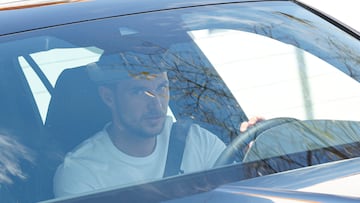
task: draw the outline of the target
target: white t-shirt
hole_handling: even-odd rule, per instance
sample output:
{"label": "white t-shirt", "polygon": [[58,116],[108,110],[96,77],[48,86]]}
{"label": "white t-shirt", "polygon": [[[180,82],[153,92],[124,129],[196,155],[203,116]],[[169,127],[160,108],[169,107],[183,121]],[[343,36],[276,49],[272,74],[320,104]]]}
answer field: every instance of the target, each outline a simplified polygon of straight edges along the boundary
{"label": "white t-shirt", "polygon": [[[87,192],[99,189],[122,186],[155,180],[163,177],[167,154],[170,132],[173,121],[171,117],[167,117],[163,131],[157,137],[157,141],[155,149],[149,156],[143,157],[133,157],[126,154],[117,149],[112,142],[105,128],[81,144],[74,150],[66,155],[63,163],[58,168],[54,177],[54,193],[56,197],[65,196]],[[225,148],[225,144],[215,135],[197,125],[191,125],[186,141],[181,168],[184,173],[194,172],[211,168],[220,154]]]}

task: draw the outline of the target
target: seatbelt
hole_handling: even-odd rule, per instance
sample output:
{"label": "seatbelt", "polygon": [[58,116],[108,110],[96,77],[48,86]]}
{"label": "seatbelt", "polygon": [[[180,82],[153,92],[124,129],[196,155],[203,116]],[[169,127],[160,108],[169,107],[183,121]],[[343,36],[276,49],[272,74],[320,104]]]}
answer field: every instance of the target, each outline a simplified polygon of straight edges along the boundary
{"label": "seatbelt", "polygon": [[184,172],[180,170],[181,165],[184,151],[186,139],[187,135],[188,135],[189,129],[192,123],[190,120],[180,120],[174,123],[173,123],[170,134],[170,138],[168,148],[167,158],[163,177],[166,177],[174,175],[182,174]]}

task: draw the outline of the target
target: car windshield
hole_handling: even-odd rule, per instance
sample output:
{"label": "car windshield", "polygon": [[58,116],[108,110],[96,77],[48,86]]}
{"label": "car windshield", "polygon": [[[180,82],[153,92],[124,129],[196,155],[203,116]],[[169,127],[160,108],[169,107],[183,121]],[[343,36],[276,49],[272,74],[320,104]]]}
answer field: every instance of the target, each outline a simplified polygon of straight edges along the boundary
{"label": "car windshield", "polygon": [[[177,193],[157,194],[160,201],[208,190],[224,183],[237,181],[332,161],[346,159],[359,156],[360,121],[360,44],[358,40],[335,26],[293,3],[272,1],[204,6],[153,12],[94,20],[0,36],[0,90],[3,96],[0,102],[0,145],[4,152],[0,152],[0,195],[10,202],[35,202],[59,198],[63,200],[94,195],[150,183],[161,184],[161,180],[174,180],[194,186]],[[240,124],[254,116],[266,118],[259,125],[240,133]],[[212,171],[217,174],[206,184],[195,182]],[[186,143],[184,147],[171,137],[176,133],[181,134]],[[167,172],[167,166],[172,167],[175,172]],[[176,131],[174,122],[180,124]],[[193,182],[186,177],[194,177]],[[193,187],[199,189],[188,192]]]}

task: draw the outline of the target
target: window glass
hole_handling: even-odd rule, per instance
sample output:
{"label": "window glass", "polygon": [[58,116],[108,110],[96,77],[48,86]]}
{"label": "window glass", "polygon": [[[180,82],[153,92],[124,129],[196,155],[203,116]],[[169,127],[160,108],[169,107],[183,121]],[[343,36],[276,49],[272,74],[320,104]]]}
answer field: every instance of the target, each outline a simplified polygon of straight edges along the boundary
{"label": "window glass", "polygon": [[[268,118],[283,116],[284,117],[293,117],[301,119],[319,119],[323,118],[332,119],[358,119],[359,112],[356,107],[359,101],[360,90],[358,82],[325,61],[308,52],[288,44],[283,43],[273,39],[251,33],[232,30],[199,30],[189,33],[219,73],[240,103],[247,115],[262,115]],[[356,93],[349,91],[344,91],[345,89],[356,91]],[[336,111],[329,111],[329,109],[336,109]]]}
{"label": "window glass", "polygon": [[[287,156],[298,161],[310,151],[317,150],[314,156],[316,164],[346,158],[359,156],[358,147],[359,95],[359,41],[346,34],[338,28],[289,2],[272,1],[205,6],[153,12],[75,23],[0,37],[0,91],[4,97],[0,102],[0,145],[11,143],[26,156],[20,157],[16,151],[9,167],[16,171],[5,169],[6,178],[0,175],[0,197],[11,202],[34,202],[56,198],[69,197],[118,189],[155,181],[161,186],[165,186],[163,179],[172,126],[175,121],[191,121],[191,128],[186,128],[188,144],[184,149],[183,158],[175,183],[187,183],[183,193],[191,194],[197,182],[188,177],[196,177],[206,182],[208,177],[203,171],[218,170],[220,175],[212,177],[211,184],[218,186],[226,170],[216,164],[224,149],[244,134],[240,134],[239,125],[253,116],[262,116],[266,118],[291,117],[298,125],[275,127],[258,137],[251,137],[238,148],[243,159],[229,160],[233,163],[244,159],[246,163],[237,163],[230,167],[229,182],[294,169],[298,166],[284,164],[279,156]],[[145,139],[129,140],[128,126],[133,134],[150,136]],[[317,159],[332,150],[320,150],[333,147],[342,151]],[[106,147],[95,150],[99,136]],[[56,175],[57,171],[72,169],[66,176]],[[116,132],[125,132],[122,141],[116,140]],[[132,152],[135,146],[152,153]],[[239,178],[238,170],[250,171]],[[122,160],[112,161],[112,157],[126,157]],[[118,163],[118,170],[113,170],[113,163]],[[209,190],[205,185],[201,185],[201,191]],[[278,150],[267,153],[274,145]],[[165,193],[162,197],[179,194]],[[144,140],[154,141],[147,146]],[[130,163],[123,167],[123,162]],[[301,168],[312,164],[306,163]]]}
{"label": "window glass", "polygon": [[[54,87],[57,79],[63,70],[70,68],[83,66],[98,60],[102,52],[103,51],[94,47],[88,48],[81,48],[59,49],[52,49],[48,51],[44,51],[36,53],[30,55],[31,58],[36,64],[40,69],[42,73],[50,83],[52,88]],[[24,58],[20,56],[19,61],[26,78],[27,79],[39,109],[43,122],[45,121],[46,116],[51,96],[39,77],[34,71]]]}

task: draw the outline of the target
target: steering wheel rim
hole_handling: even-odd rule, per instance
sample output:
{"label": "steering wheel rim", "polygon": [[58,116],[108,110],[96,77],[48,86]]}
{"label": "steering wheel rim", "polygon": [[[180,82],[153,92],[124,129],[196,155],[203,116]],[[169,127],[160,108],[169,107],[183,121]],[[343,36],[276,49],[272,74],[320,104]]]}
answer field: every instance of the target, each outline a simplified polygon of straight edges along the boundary
{"label": "steering wheel rim", "polygon": [[250,142],[254,140],[261,134],[265,131],[276,126],[278,126],[286,123],[299,121],[298,119],[287,117],[278,117],[280,118],[275,118],[267,120],[262,121],[256,124],[250,128],[246,131],[240,134],[232,141],[230,143],[226,148],[220,155],[214,165],[214,167],[225,165],[229,164],[234,163],[235,160],[240,160],[242,161],[245,155],[245,153],[243,149],[245,149]]}

